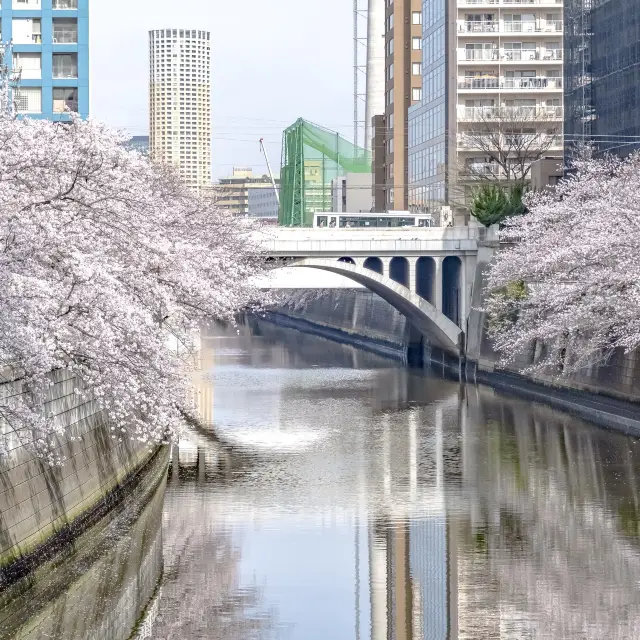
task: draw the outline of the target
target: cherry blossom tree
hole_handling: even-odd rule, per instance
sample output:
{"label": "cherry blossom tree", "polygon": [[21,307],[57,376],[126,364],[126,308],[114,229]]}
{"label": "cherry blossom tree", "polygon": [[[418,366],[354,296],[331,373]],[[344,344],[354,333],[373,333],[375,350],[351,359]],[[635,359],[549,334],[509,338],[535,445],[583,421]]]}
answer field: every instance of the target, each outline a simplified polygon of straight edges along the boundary
{"label": "cherry blossom tree", "polygon": [[0,363],[5,379],[20,385],[23,392],[18,401],[0,401],[0,418],[6,429],[29,441],[42,454],[64,428],[42,410],[55,372],[63,372],[77,379],[76,395],[96,401],[108,420],[114,437],[158,443],[174,436],[184,414],[191,412],[190,393],[191,369],[195,364],[197,326],[212,319],[230,319],[236,311],[260,300],[260,294],[252,284],[252,277],[262,271],[264,262],[251,242],[251,227],[188,191],[174,172],[122,147],[124,139],[104,126],[74,118],[67,124],[0,117]]}
{"label": "cherry blossom tree", "polygon": [[633,350],[640,345],[640,155],[636,153],[625,159],[614,157],[599,159],[584,157],[578,160],[569,176],[552,191],[526,196],[529,214],[509,220],[500,240],[510,244],[500,250],[489,274],[488,287],[490,295],[487,307],[491,334],[506,363],[527,353],[531,364],[528,370],[556,373],[568,373],[607,359],[615,349]]}

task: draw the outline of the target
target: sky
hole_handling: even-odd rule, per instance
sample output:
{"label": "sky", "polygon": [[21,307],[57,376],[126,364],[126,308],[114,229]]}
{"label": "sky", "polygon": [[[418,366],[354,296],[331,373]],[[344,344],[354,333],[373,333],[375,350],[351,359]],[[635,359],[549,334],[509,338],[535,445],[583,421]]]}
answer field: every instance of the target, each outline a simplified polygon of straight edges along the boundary
{"label": "sky", "polygon": [[212,155],[214,180],[232,173],[232,166],[252,166],[259,175],[267,171],[258,140],[264,137],[272,168],[279,173],[282,130],[300,117],[337,131],[353,139],[353,68],[352,1],[343,0],[92,0],[90,17],[91,95],[91,113],[93,117],[134,135],[148,135],[148,30],[165,28],[210,30],[212,35]]}

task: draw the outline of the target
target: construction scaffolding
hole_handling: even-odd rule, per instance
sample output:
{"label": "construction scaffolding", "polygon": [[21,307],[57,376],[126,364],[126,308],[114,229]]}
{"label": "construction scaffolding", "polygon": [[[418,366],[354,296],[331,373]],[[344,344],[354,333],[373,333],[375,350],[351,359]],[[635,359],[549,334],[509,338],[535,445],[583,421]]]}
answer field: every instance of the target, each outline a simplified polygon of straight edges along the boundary
{"label": "construction scaffolding", "polygon": [[281,167],[281,192],[279,216],[279,226],[310,227],[313,223],[313,214],[317,212],[330,211],[332,203],[332,180],[348,173],[371,173],[371,153],[346,140],[337,133],[300,119],[283,132],[282,162]]}

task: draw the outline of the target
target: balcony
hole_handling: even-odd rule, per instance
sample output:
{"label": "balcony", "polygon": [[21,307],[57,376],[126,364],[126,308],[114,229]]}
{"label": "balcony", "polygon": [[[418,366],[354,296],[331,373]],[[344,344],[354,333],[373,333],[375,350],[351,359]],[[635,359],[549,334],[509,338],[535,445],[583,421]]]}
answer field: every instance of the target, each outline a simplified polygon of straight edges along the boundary
{"label": "balcony", "polygon": [[53,23],[53,44],[77,44],[78,40],[78,27],[76,19],[62,19],[54,18]]}
{"label": "balcony", "polygon": [[458,31],[461,33],[499,33],[499,21],[460,21],[458,24]]}
{"label": "balcony", "polygon": [[549,62],[560,61],[564,58],[562,49],[546,49],[542,47],[534,49],[501,49],[497,48],[472,49],[464,48],[458,49],[458,62],[474,62],[491,61],[504,63],[515,62],[527,62],[534,61]]}
{"label": "balcony", "polygon": [[546,20],[542,21],[504,21],[502,29],[503,33],[561,33],[563,30],[563,23],[559,20]]}
{"label": "balcony", "polygon": [[553,33],[561,34],[563,31],[563,22],[560,20],[541,20],[521,21],[483,20],[463,21],[458,21],[458,32],[461,35],[478,34],[537,34],[541,35]]}
{"label": "balcony", "polygon": [[475,77],[458,78],[458,89],[462,91],[480,91],[503,90],[525,91],[532,90],[547,90],[551,91],[562,90],[564,80],[560,77],[520,77],[516,78],[508,77],[485,77],[481,78]]}
{"label": "balcony", "polygon": [[78,88],[59,88],[57,87],[53,89],[53,109],[54,113],[64,113],[68,111],[73,112],[78,112],[79,107],[78,96]]}
{"label": "balcony", "polygon": [[507,151],[510,149],[520,149],[528,147],[542,149],[562,149],[563,145],[563,139],[562,135],[549,134],[541,131],[540,132],[529,134],[524,133],[520,134],[507,134],[500,136],[494,134],[488,135],[484,135],[480,133],[470,135],[460,134],[457,139],[457,148],[462,151],[477,151],[489,148],[501,149]]}
{"label": "balcony", "polygon": [[41,10],[41,0],[12,0],[12,8],[15,10]]}
{"label": "balcony", "polygon": [[41,32],[41,19],[23,18],[13,18],[12,22],[13,40],[13,44],[22,45],[24,44],[29,45],[42,43]]}
{"label": "balcony", "polygon": [[553,6],[562,6],[563,0],[458,0],[458,6],[494,6],[498,5],[505,6],[542,5]]}
{"label": "balcony", "polygon": [[467,175],[471,177],[488,177],[499,178],[503,173],[498,163],[488,162],[472,162],[465,165]]}
{"label": "balcony", "polygon": [[53,59],[53,78],[58,79],[73,79],[78,77],[78,58],[76,53],[68,54],[56,54],[54,53],[52,57]]}
{"label": "balcony", "polygon": [[463,121],[483,122],[506,121],[522,122],[525,121],[542,121],[561,120],[563,117],[563,108],[560,106],[553,106],[540,105],[536,106],[488,106],[474,107],[458,106],[458,120]]}

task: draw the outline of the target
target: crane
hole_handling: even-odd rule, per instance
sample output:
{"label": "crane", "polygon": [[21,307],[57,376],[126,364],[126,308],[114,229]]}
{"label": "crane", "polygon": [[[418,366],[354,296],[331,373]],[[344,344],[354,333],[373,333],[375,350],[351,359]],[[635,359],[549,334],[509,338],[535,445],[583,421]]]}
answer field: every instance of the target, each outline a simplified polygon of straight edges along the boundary
{"label": "crane", "polygon": [[269,174],[272,184],[278,205],[279,208],[280,202],[279,194],[272,171],[265,145],[264,144],[264,139],[260,137],[260,146],[265,158]]}

